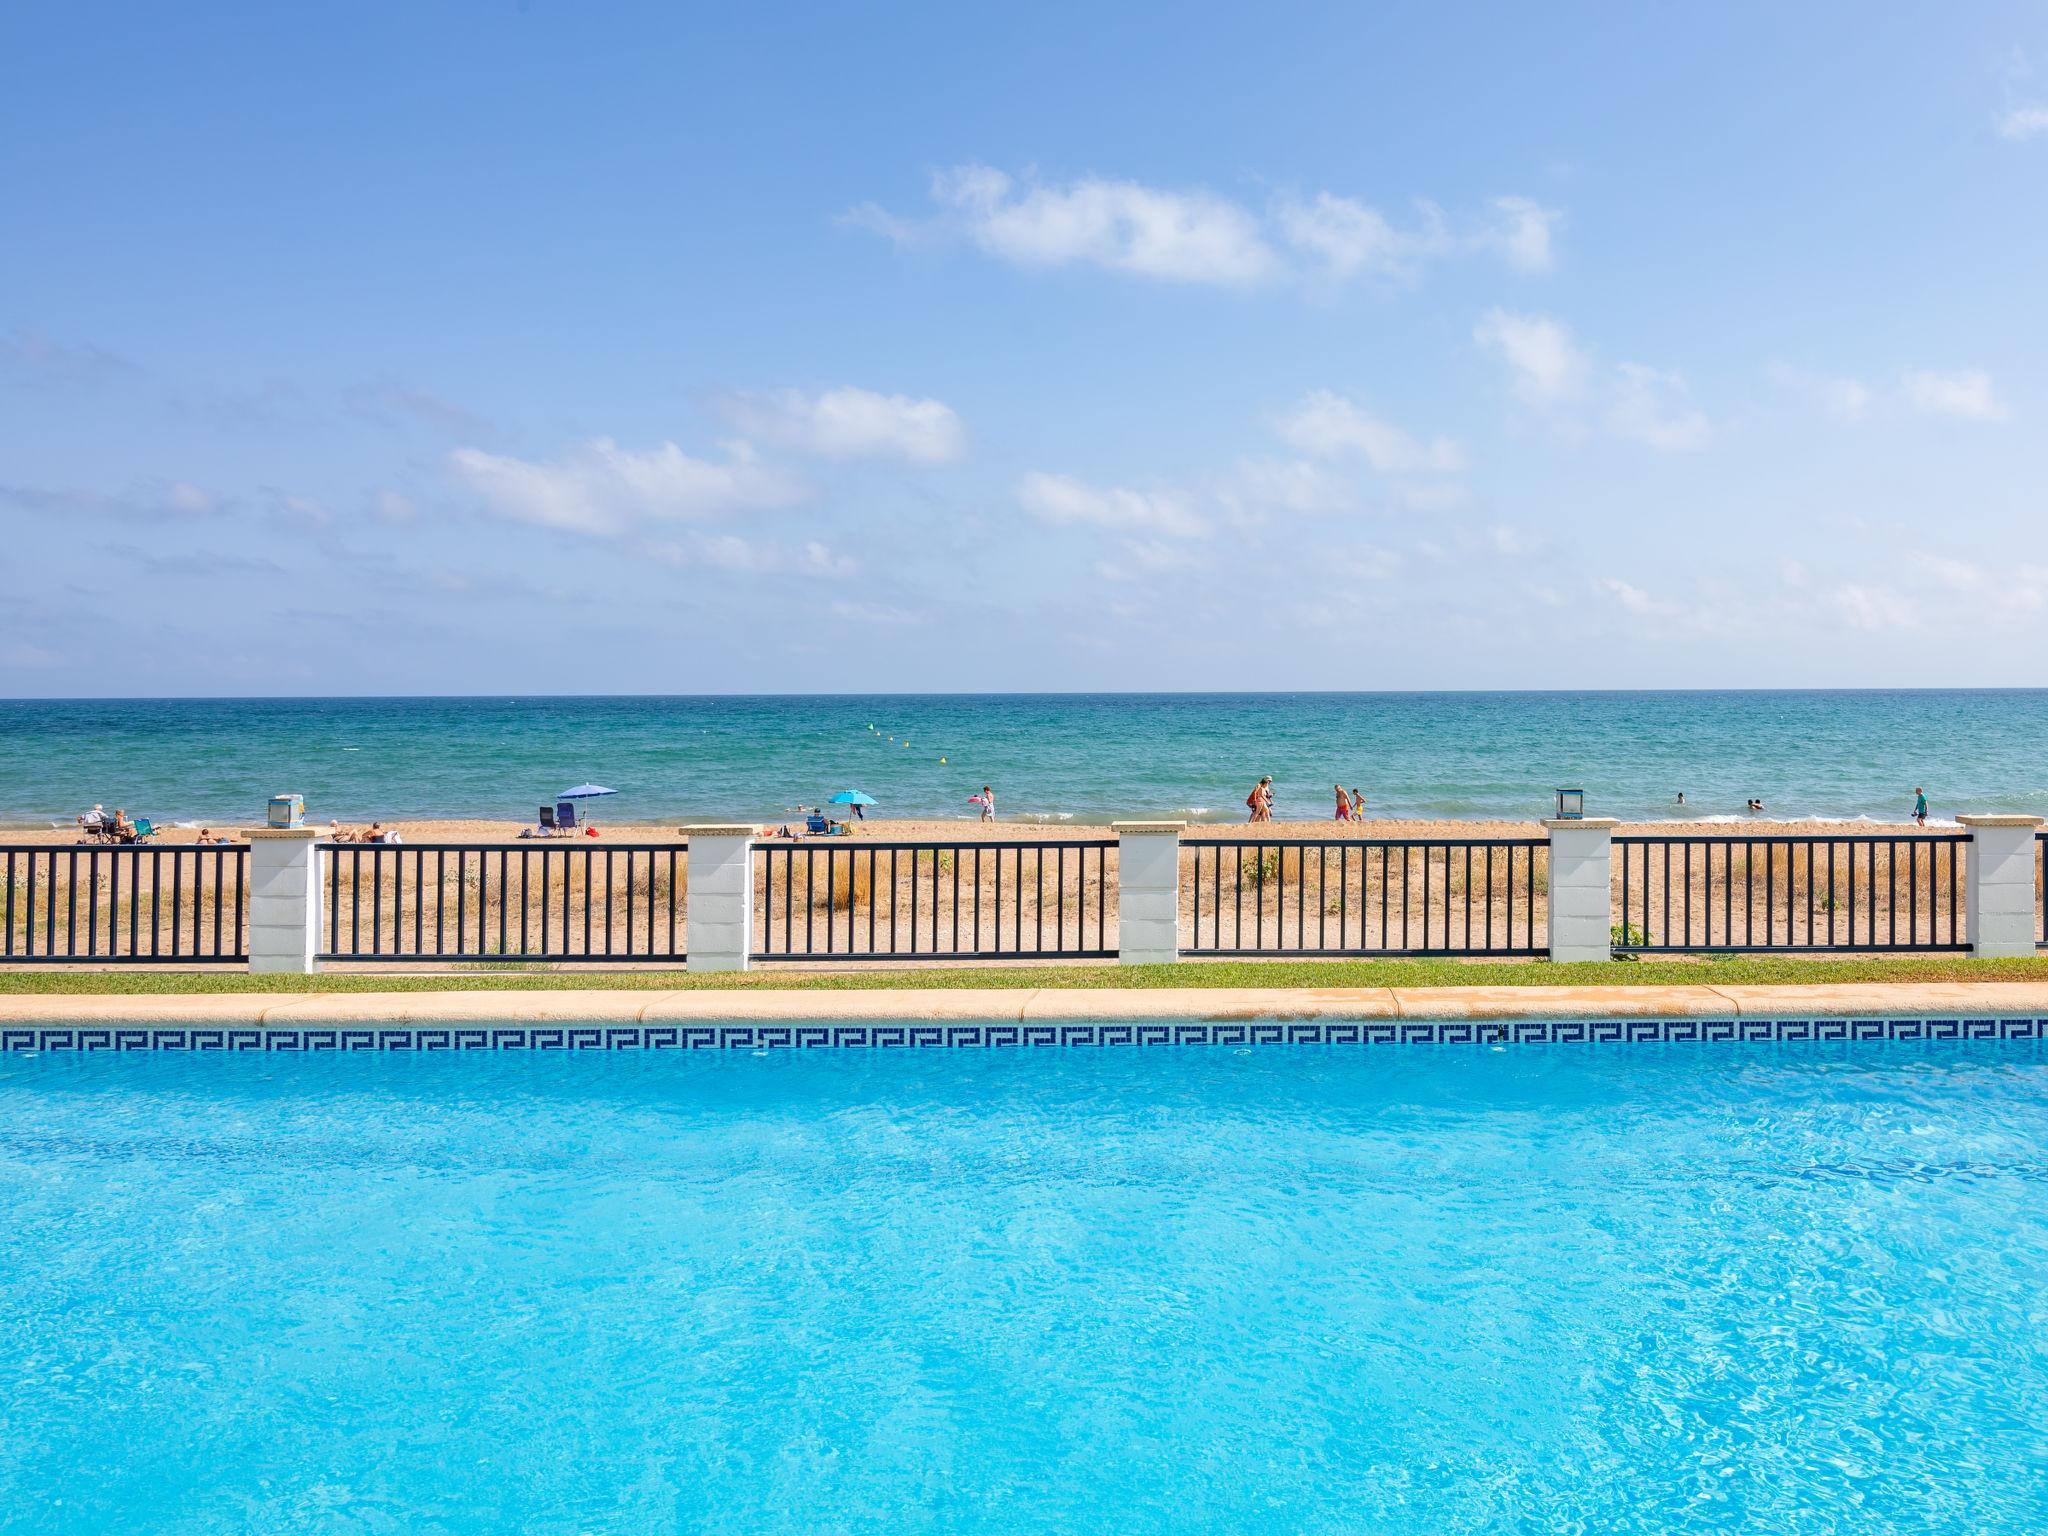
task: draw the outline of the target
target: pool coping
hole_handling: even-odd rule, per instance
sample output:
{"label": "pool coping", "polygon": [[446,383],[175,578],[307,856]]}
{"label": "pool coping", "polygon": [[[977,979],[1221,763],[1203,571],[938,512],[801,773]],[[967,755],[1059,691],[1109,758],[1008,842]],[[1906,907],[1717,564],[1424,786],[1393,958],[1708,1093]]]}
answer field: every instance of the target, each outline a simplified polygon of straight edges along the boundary
{"label": "pool coping", "polygon": [[412,992],[154,994],[29,994],[0,996],[0,1025],[642,1024],[681,1023],[1183,1021],[1630,1019],[1990,1018],[2048,1014],[2048,982],[1969,982],[1965,983],[1838,983],[1795,985],[1392,988],[966,988],[845,991],[753,989],[636,992],[604,989]]}

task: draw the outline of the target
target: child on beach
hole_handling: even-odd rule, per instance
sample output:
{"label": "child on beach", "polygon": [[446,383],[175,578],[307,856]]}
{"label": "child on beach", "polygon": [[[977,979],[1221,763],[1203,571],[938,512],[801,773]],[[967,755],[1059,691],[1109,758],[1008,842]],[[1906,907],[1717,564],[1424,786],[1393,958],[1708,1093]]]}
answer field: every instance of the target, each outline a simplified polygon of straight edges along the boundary
{"label": "child on beach", "polygon": [[1926,796],[1923,788],[1916,786],[1913,818],[1917,826],[1925,827],[1928,808]]}
{"label": "child on beach", "polygon": [[1352,819],[1360,821],[1364,820],[1364,813],[1366,802],[1362,790],[1355,786],[1351,789],[1352,809]]}
{"label": "child on beach", "polygon": [[981,803],[980,818],[981,822],[992,822],[995,818],[995,798],[992,788],[985,784],[982,788],[981,794],[979,798]]}

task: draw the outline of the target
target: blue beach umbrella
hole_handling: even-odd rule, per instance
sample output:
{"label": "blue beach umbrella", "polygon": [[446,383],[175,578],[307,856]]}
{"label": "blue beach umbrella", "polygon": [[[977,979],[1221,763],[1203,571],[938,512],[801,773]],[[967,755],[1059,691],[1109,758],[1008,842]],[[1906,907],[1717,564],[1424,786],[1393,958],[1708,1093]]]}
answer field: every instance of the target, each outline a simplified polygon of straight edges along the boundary
{"label": "blue beach umbrella", "polygon": [[587,782],[559,793],[558,800],[573,800],[611,795],[617,792],[612,789]]}
{"label": "blue beach umbrella", "polygon": [[858,790],[849,788],[830,797],[829,804],[872,806],[878,803],[873,798]]}

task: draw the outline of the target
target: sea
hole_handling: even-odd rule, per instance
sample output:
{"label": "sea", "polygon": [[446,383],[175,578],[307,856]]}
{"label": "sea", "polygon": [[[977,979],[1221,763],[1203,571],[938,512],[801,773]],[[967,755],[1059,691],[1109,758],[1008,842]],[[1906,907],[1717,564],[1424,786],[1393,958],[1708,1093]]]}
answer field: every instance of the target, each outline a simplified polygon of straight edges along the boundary
{"label": "sea", "polygon": [[1936,822],[1966,811],[2048,813],[2048,690],[1755,691],[318,698],[0,701],[0,823],[32,827],[67,821],[96,801],[162,822],[251,822],[274,793],[303,793],[312,819],[530,818],[563,789],[589,781],[617,791],[592,810],[611,822],[775,818],[851,787],[872,796],[880,819],[974,816],[969,797],[992,785],[1002,819],[1089,823],[1158,815],[1207,822],[1241,821],[1251,784],[1272,774],[1280,820],[1329,816],[1337,783],[1364,791],[1368,815],[1384,818],[1515,819],[1544,815],[1559,787],[1583,788],[1588,813],[1643,819],[1904,821],[1923,786]]}

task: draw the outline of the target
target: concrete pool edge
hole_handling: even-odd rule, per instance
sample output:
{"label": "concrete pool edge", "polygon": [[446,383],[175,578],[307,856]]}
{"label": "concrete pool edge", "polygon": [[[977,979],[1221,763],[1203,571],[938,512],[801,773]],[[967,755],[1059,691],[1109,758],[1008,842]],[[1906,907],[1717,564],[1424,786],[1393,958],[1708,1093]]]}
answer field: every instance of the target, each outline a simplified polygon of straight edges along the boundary
{"label": "concrete pool edge", "polygon": [[1345,1021],[1641,1020],[2001,1018],[2048,1015],[2048,982],[1967,982],[1740,986],[1377,988],[908,989],[847,992],[760,990],[626,992],[606,989],[529,991],[182,994],[25,994],[0,997],[0,1026],[107,1026],[542,1025],[975,1023]]}

